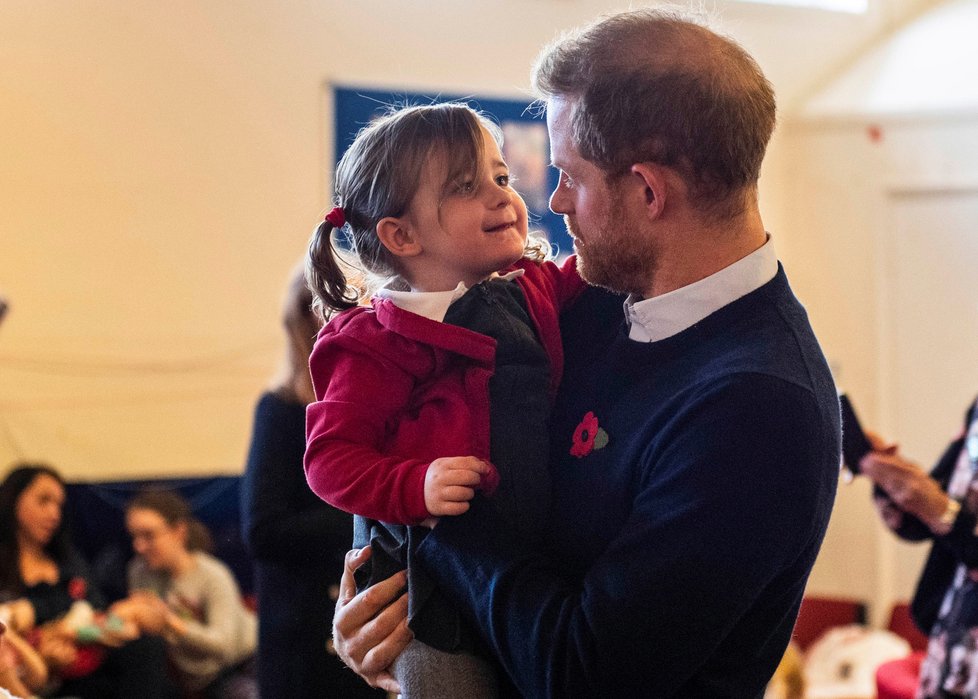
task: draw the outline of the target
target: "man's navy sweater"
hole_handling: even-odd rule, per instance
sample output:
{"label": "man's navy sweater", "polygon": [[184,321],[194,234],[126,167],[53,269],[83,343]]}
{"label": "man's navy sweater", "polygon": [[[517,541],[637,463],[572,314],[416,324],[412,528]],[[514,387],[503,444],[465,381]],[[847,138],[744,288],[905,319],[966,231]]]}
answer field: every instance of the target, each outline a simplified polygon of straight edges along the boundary
{"label": "man's navy sweater", "polygon": [[830,373],[804,312],[781,270],[772,281],[676,335],[650,344],[630,341],[624,324],[610,319],[621,316],[620,298],[592,289],[564,317],[566,369],[552,424],[554,502],[548,551],[531,549],[477,498],[468,514],[442,520],[421,548],[421,559],[438,584],[473,620],[521,693],[527,697],[760,697],[789,640],[806,581],[828,523],[839,470],[840,433],[838,403]]}

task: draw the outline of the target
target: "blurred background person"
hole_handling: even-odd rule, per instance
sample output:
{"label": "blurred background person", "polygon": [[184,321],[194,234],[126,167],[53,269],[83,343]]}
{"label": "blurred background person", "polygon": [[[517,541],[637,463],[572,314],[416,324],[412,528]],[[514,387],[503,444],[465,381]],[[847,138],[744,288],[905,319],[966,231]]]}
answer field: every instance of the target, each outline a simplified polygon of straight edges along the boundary
{"label": "blurred background person", "polygon": [[334,606],[344,555],[352,543],[352,516],[327,505],[308,488],[303,467],[305,444],[305,407],[314,397],[307,361],[321,324],[311,309],[312,298],[301,269],[297,269],[289,284],[282,314],[287,346],[283,366],[268,391],[259,398],[242,489],[242,519],[245,539],[254,558],[259,621],[258,675],[261,699],[352,698],[383,697],[383,692],[371,689],[341,663],[328,647]]}
{"label": "blurred background person", "polygon": [[134,638],[130,630],[97,623],[106,616],[94,612],[104,608],[102,594],[91,582],[87,564],[72,546],[62,514],[65,501],[64,481],[55,469],[42,465],[29,464],[14,467],[0,485],[0,596],[10,602],[11,626],[21,633],[30,633],[53,678],[60,683],[59,694],[94,699],[168,698],[174,696],[176,690],[167,675],[165,649],[161,639],[150,637]]}
{"label": "blurred background person", "polygon": [[258,697],[249,662],[254,656],[257,639],[257,622],[252,611],[244,606],[237,582],[226,564],[209,554],[211,539],[206,527],[193,516],[188,502],[176,492],[167,490],[148,490],[140,493],[130,502],[126,514],[126,523],[137,556],[131,561],[128,571],[129,598],[113,606],[112,611],[125,619],[135,621],[143,633],[161,635],[166,642],[169,660],[185,693],[209,699]]}
{"label": "blurred background person", "polygon": [[9,608],[3,607],[0,610],[0,689],[8,690],[22,697],[30,697],[38,694],[47,683],[48,677],[47,667],[43,660],[33,647],[15,631],[6,625],[11,616]]}
{"label": "blurred background person", "polygon": [[950,444],[930,474],[901,454],[896,444],[888,444],[876,435],[868,434],[874,449],[860,461],[860,470],[880,487],[873,499],[884,521],[898,536],[908,540],[932,542],[931,551],[919,580],[911,607],[915,622],[929,637],[927,656],[921,667],[917,699],[937,699],[978,696],[978,532],[976,528],[978,509],[978,403],[968,410],[962,435]]}

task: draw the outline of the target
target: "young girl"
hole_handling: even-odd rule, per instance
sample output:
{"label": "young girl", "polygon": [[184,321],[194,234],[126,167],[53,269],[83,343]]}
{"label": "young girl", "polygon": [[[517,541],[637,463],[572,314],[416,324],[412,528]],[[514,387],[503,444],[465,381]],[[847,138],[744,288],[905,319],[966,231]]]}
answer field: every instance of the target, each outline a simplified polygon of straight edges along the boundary
{"label": "young girl", "polygon": [[[517,522],[526,537],[541,536],[549,496],[547,436],[550,401],[563,368],[557,310],[584,288],[571,259],[563,268],[524,257],[538,248],[527,244],[527,210],[511,186],[498,128],[465,105],[441,104],[401,109],[377,120],[360,133],[336,169],[336,205],[313,235],[306,272],[320,312],[345,310],[322,330],[309,361],[317,400],[308,407],[305,467],[310,487],[329,503],[356,514],[355,546],[371,545],[370,580],[380,580],[408,566],[408,621],[416,639],[391,668],[405,697],[492,697],[498,689],[493,665],[479,656],[476,639],[462,626],[457,613],[410,558],[428,529],[417,526],[431,518],[465,513],[477,489],[493,496],[489,502]],[[358,294],[349,290],[330,239],[336,229],[344,229],[353,252],[367,273],[390,280],[367,307],[357,306]]]}

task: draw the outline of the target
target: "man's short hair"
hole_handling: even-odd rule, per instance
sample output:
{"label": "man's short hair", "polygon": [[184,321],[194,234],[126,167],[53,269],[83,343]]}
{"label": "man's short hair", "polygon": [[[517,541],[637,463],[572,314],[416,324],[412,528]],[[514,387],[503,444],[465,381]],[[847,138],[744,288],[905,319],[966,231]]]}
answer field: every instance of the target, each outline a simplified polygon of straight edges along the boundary
{"label": "man's short hair", "polygon": [[567,98],[574,102],[571,124],[574,142],[580,154],[612,177],[626,173],[634,162],[653,162],[677,169],[688,183],[692,201],[699,209],[722,216],[741,211],[748,191],[754,192],[766,147],[774,128],[776,108],[773,89],[752,57],[732,40],[722,37],[678,12],[660,9],[642,9],[609,16],[560,39],[543,51],[533,71],[535,92],[544,99]]}

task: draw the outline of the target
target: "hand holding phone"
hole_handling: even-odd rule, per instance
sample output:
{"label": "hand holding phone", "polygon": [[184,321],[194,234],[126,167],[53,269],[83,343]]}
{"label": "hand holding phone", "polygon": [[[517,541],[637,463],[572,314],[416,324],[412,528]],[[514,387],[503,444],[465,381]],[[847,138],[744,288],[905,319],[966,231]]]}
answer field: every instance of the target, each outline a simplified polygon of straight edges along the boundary
{"label": "hand holding phone", "polygon": [[852,474],[860,474],[860,462],[863,457],[872,450],[872,445],[863,430],[851,403],[845,393],[839,396],[841,410],[842,428],[842,461]]}

